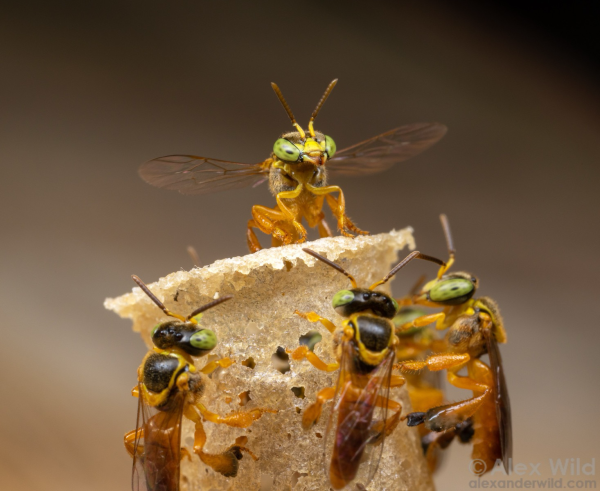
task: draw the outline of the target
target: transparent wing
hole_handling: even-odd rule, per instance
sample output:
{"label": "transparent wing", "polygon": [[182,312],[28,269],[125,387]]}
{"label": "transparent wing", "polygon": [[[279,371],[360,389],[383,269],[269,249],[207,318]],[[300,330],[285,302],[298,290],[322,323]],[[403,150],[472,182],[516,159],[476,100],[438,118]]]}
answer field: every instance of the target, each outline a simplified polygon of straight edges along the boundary
{"label": "transparent wing", "polygon": [[325,436],[325,466],[331,482],[337,489],[356,479],[359,485],[367,486],[377,471],[383,448],[385,422],[387,417],[387,407],[378,407],[376,404],[379,397],[387,398],[395,353],[391,352],[378,367],[368,374],[361,374],[356,362],[356,355],[352,342],[344,342],[342,346],[342,356],[336,393]]}
{"label": "transparent wing", "polygon": [[143,180],[156,187],[177,191],[182,194],[188,195],[212,193],[230,189],[236,189],[259,184],[267,178],[271,159],[257,164],[246,164],[189,155],[171,155],[144,162],[139,169],[139,173]]}
{"label": "transparent wing", "polygon": [[132,468],[132,491],[146,491],[147,489],[145,473],[143,467],[143,439],[142,432],[146,422],[150,417],[149,408],[143,399],[141,388],[141,384],[138,384],[138,404],[136,424],[136,436],[134,444],[134,452]]}
{"label": "transparent wing", "polygon": [[486,340],[490,364],[494,379],[494,394],[496,405],[496,413],[499,427],[502,458],[505,469],[509,473],[509,461],[512,457],[512,423],[510,403],[507,386],[504,374],[501,356],[497,341],[491,330],[487,330]]}
{"label": "transparent wing", "polygon": [[136,432],[132,478],[132,491],[163,491],[179,489],[179,477],[181,454],[181,425],[184,403],[184,394],[180,392],[173,395],[173,399],[168,404],[170,409],[163,411],[157,410],[149,405],[144,399],[141,384],[139,388],[138,417]]}
{"label": "transparent wing", "polygon": [[335,155],[327,164],[327,168],[331,175],[342,176],[355,176],[376,173],[387,169],[393,165],[417,155],[434,144],[444,136],[447,130],[445,125],[438,123],[417,123],[396,128],[387,132],[339,151]]}

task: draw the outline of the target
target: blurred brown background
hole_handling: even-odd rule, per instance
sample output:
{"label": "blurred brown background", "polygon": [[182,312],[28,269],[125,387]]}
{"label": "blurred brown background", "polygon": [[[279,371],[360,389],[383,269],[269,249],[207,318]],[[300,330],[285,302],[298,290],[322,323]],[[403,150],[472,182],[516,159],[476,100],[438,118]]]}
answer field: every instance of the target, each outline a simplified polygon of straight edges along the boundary
{"label": "blurred brown background", "polygon": [[[458,266],[479,275],[482,294],[493,296],[501,305],[510,339],[503,351],[513,408],[516,463],[540,463],[543,478],[550,477],[548,458],[597,458],[598,430],[598,287],[600,120],[598,55],[590,27],[599,12],[579,1],[568,11],[536,10],[536,2],[478,4],[428,1],[395,3],[177,2],[25,2],[2,8],[0,38],[2,116],[0,130],[1,198],[0,287],[2,330],[0,429],[0,487],[4,490],[127,490],[131,465],[122,445],[122,434],[133,428],[137,402],[129,395],[145,347],[127,322],[102,309],[103,298],[131,290],[131,272],[150,282],[174,270],[191,266],[184,247],[194,244],[204,263],[246,253],[244,233],[252,204],[273,205],[266,187],[201,197],[187,197],[149,187],[136,175],[139,162],[169,153],[191,153],[252,163],[266,158],[277,136],[291,127],[268,82],[277,81],[303,125],[330,79],[341,80],[319,117],[317,127],[334,137],[339,149],[402,124],[435,120],[449,125],[448,135],[430,151],[379,176],[337,181],[346,192],[349,213],[360,226],[375,233],[412,224],[421,251],[443,256],[446,252],[437,214],[449,214],[458,250]],[[455,445],[436,481],[440,490],[468,489],[468,448]],[[421,273],[415,267],[394,283],[398,295]]]}

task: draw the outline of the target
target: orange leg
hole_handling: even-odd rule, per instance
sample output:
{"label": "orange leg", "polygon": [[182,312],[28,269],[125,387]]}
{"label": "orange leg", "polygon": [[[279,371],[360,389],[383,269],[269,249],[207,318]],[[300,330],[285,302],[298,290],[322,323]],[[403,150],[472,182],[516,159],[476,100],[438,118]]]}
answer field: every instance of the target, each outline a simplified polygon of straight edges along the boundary
{"label": "orange leg", "polygon": [[313,366],[319,370],[327,372],[331,372],[335,371],[339,369],[339,363],[336,362],[332,363],[326,363],[319,358],[314,352],[310,351],[308,347],[304,345],[297,348],[291,352],[291,358],[296,361],[300,361],[306,358]]}
{"label": "orange leg", "polygon": [[323,214],[323,218],[319,221],[318,226],[318,230],[321,238],[322,237],[329,237],[333,236],[333,235],[332,231]]}
{"label": "orange leg", "polygon": [[243,428],[249,427],[252,423],[260,418],[265,413],[277,413],[277,410],[261,408],[256,408],[249,411],[237,411],[227,416],[221,416],[208,410],[202,403],[196,403],[196,406],[205,419],[216,424],[225,424],[232,427]]}
{"label": "orange leg", "polygon": [[308,206],[305,215],[309,227],[313,228],[318,226],[320,237],[331,237],[333,234],[328,224],[325,219],[325,216],[322,209],[325,196],[318,196],[314,199],[313,203]]}
{"label": "orange leg", "polygon": [[200,371],[207,375],[211,373],[219,367],[226,368],[230,366],[235,362],[229,358],[226,357],[221,359],[213,361],[204,366]]}
{"label": "orange leg", "polygon": [[[297,236],[293,243],[301,243],[306,241],[306,230],[298,220],[297,216],[283,203],[282,199],[295,199],[300,195],[303,190],[304,184],[299,184],[295,190],[291,191],[280,192],[276,195],[276,199],[278,207],[285,217],[285,220],[290,223],[294,227]],[[282,242],[285,245],[292,243],[291,239],[289,242]]]}
{"label": "orange leg", "polygon": [[326,327],[331,334],[335,331],[336,327],[334,323],[326,318],[322,317],[313,311],[304,313],[297,310],[293,313],[313,323],[319,322]]}
{"label": "orange leg", "polygon": [[322,412],[322,407],[324,403],[334,398],[335,394],[335,387],[328,387],[321,390],[317,393],[316,402],[307,407],[303,414],[302,421],[302,425],[305,430],[309,429],[317,423]]}
{"label": "orange leg", "polygon": [[[345,202],[340,189],[340,195],[338,199],[330,195],[326,197],[327,202],[338,221],[338,225],[343,235],[350,236],[352,235],[342,231],[342,230],[346,229],[358,235],[368,235],[369,232],[359,229],[345,213]],[[341,228],[343,225],[344,229]]]}
{"label": "orange leg", "polygon": [[446,405],[435,407],[430,409],[425,413],[412,413],[407,416],[409,426],[413,426],[424,422],[426,427],[433,431],[444,431],[453,428],[462,423],[472,416],[481,406],[484,401],[492,395],[492,388],[486,384],[476,381],[469,377],[458,376],[454,372],[460,368],[453,368],[448,374],[448,382],[455,387],[470,390],[479,395],[469,399]]}
{"label": "orange leg", "polygon": [[379,407],[386,407],[394,412],[391,416],[384,421],[378,421],[372,426],[371,430],[377,435],[371,442],[371,444],[376,445],[380,444],[383,440],[383,436],[389,436],[397,426],[401,419],[400,418],[402,407],[400,403],[378,395],[375,405]]}
{"label": "orange leg", "polygon": [[255,234],[253,229],[257,228],[264,233],[272,236],[274,240],[279,240],[283,244],[290,244],[293,240],[293,236],[280,225],[290,220],[285,213],[276,208],[275,209],[255,204],[252,208],[253,219],[248,221],[247,238],[248,246],[251,252],[256,252],[262,248]]}
{"label": "orange leg", "polygon": [[445,329],[449,327],[445,322],[446,316],[446,312],[441,312],[439,313],[431,314],[418,317],[411,321],[401,325],[397,330],[399,331],[426,326],[434,322],[436,323],[436,329],[441,330]]}
{"label": "orange leg", "polygon": [[195,424],[194,441],[194,451],[204,463],[216,471],[227,477],[235,477],[238,471],[239,465],[238,461],[242,458],[242,451],[249,453],[254,460],[258,459],[250,450],[243,446],[247,441],[247,437],[240,437],[236,439],[236,443],[223,452],[218,454],[210,454],[203,451],[206,441],[206,434],[203,427],[202,419],[196,410],[191,406],[187,406],[184,410],[184,415]]}
{"label": "orange leg", "polygon": [[403,376],[397,375],[392,375],[390,378],[388,387],[389,386],[391,388],[404,386],[403,385],[407,382]]}
{"label": "orange leg", "polygon": [[[135,445],[136,435],[138,432],[141,439],[143,436],[143,428],[138,430],[132,430],[125,434],[124,439],[124,444],[127,451],[130,456],[133,457],[136,450]],[[138,444],[137,449],[137,454],[140,455],[143,453],[143,445]]]}
{"label": "orange leg", "polygon": [[[321,196],[325,195],[327,202],[338,222],[338,228],[343,236],[352,236],[352,234],[346,231],[354,232],[355,234],[368,235],[368,232],[360,230],[359,228],[355,226],[345,213],[345,199],[341,188],[337,186],[315,187],[306,183],[306,189],[316,196]],[[329,194],[338,192],[338,197],[337,199]]]}
{"label": "orange leg", "polygon": [[469,355],[465,353],[444,353],[430,356],[421,361],[404,361],[397,364],[393,367],[402,371],[410,373],[427,367],[430,371],[437,371],[445,369],[459,369],[470,359]]}

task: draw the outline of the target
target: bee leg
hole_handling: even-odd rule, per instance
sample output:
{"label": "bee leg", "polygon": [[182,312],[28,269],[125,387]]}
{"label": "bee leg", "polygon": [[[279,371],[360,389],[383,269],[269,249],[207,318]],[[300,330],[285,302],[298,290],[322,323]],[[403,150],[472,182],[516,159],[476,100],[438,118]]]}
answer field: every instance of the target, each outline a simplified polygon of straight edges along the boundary
{"label": "bee leg", "polygon": [[[132,430],[125,434],[124,439],[124,443],[126,450],[132,458],[136,452],[136,447],[135,443],[137,434],[141,438],[143,438],[143,429],[139,429],[137,430]],[[137,454],[140,455],[143,453],[143,445],[138,443],[137,448]]]}
{"label": "bee leg", "polygon": [[295,310],[293,313],[307,320],[312,323],[319,322],[327,328],[330,333],[334,332],[336,328],[334,323],[326,318],[322,317],[314,312],[305,312],[305,313]]}
{"label": "bee leg", "polygon": [[316,397],[316,401],[305,409],[302,419],[302,425],[303,429],[308,430],[317,423],[322,412],[322,407],[325,402],[334,398],[335,396],[335,387],[328,387],[319,391]]}
{"label": "bee leg", "polygon": [[318,226],[318,230],[321,238],[322,237],[329,237],[333,236],[333,235],[332,231],[323,214],[323,218],[319,221]]}
{"label": "bee leg", "polygon": [[[276,196],[277,205],[279,209],[284,216],[284,220],[288,222],[293,226],[298,237],[292,242],[295,243],[301,243],[306,241],[306,236],[307,234],[305,229],[299,221],[297,215],[284,204],[282,200],[285,199],[294,199],[298,197],[303,190],[304,186],[303,184],[299,184],[295,190],[279,192]],[[292,243],[290,240],[289,242],[284,242],[285,245]]]}
{"label": "bee leg", "polygon": [[262,249],[262,247],[253,229],[256,228],[260,228],[253,219],[248,221],[247,230],[247,243],[249,251],[252,253],[256,252]]}
{"label": "bee leg", "polygon": [[309,227],[313,228],[317,226],[320,237],[331,237],[333,234],[325,218],[325,215],[322,211],[324,196],[317,196],[313,203],[309,205],[305,216]]}
{"label": "bee leg", "polygon": [[[400,362],[394,365],[394,368],[398,369],[402,372],[407,373],[411,373],[427,367],[430,371],[437,371],[445,369],[453,369],[457,370],[463,367],[465,363],[470,360],[470,356],[465,353],[444,353],[442,354],[432,355],[421,361],[406,361]],[[450,377],[450,372],[447,376]]]}
{"label": "bee leg", "polygon": [[236,477],[239,466],[238,461],[242,458],[241,453],[237,450],[235,445],[231,447],[223,452],[216,454],[210,454],[203,451],[206,441],[206,436],[201,417],[193,406],[187,405],[184,411],[185,416],[195,424],[194,441],[194,451],[199,457],[201,461],[217,472],[227,477]]}
{"label": "bee leg", "polygon": [[[321,188],[314,188],[317,190],[315,194],[326,194],[326,200],[333,214],[336,218],[338,222],[338,227],[343,236],[352,236],[352,234],[347,232],[347,230],[358,235],[368,235],[368,232],[360,229],[353,223],[345,213],[345,199],[342,190],[337,186],[329,186]],[[338,199],[330,195],[334,192],[338,192]]]}
{"label": "bee leg", "polygon": [[277,225],[277,222],[285,222],[289,221],[288,216],[278,209],[274,209],[259,205],[254,205],[252,208],[253,219],[248,221],[247,238],[248,247],[251,252],[256,252],[262,248],[255,234],[253,229],[257,228],[267,235],[271,235],[276,240],[280,240],[282,244],[288,244],[292,242],[294,238],[292,234]]}
{"label": "bee leg", "polygon": [[305,345],[301,345],[293,351],[286,350],[286,352],[291,353],[291,358],[296,361],[300,361],[306,358],[313,366],[319,370],[327,372],[331,372],[335,371],[339,369],[339,363],[336,362],[332,363],[326,363],[323,361],[313,352]]}
{"label": "bee leg", "polygon": [[427,429],[438,432],[448,430],[462,423],[471,417],[480,407],[486,398],[490,396],[492,392],[491,387],[484,383],[476,381],[469,377],[462,377],[455,374],[454,371],[458,371],[459,368],[453,368],[448,374],[448,379],[449,383],[458,388],[470,390],[479,395],[473,398],[442,406],[434,407],[423,413],[411,413],[404,419],[408,419],[408,426],[415,426],[424,422]]}
{"label": "bee leg", "polygon": [[449,430],[441,432],[428,432],[421,437],[421,444],[425,458],[427,462],[428,468],[432,474],[438,466],[438,462],[439,450],[442,450],[448,447],[454,439],[456,435],[456,431],[454,428]]}
{"label": "bee leg", "polygon": [[[307,184],[306,186],[307,190],[316,196],[325,196],[327,202],[338,222],[338,228],[343,236],[353,236],[348,231],[361,235],[368,235],[368,232],[360,230],[347,216],[345,213],[345,199],[342,191],[339,186],[334,186],[316,187]],[[338,194],[338,199],[334,198],[331,194],[337,192]]]}
{"label": "bee leg", "polygon": [[226,368],[230,366],[235,362],[229,358],[226,357],[221,359],[213,361],[204,366],[200,371],[207,375],[211,373],[219,367]]}
{"label": "bee leg", "polygon": [[181,450],[181,459],[182,461],[185,457],[186,458],[191,462],[192,460],[192,456],[188,449],[184,447],[182,447]]}
{"label": "bee leg", "polygon": [[195,405],[205,419],[216,424],[225,424],[232,427],[243,428],[249,427],[252,423],[260,418],[265,413],[277,413],[277,410],[262,408],[257,408],[247,411],[237,411],[227,416],[221,416],[208,410],[202,403],[196,403]]}
{"label": "bee leg", "polygon": [[328,204],[332,210],[335,216],[334,209],[338,208],[340,214],[338,220],[340,216],[343,221],[344,227],[348,230],[358,235],[368,235],[369,232],[359,229],[345,213],[345,205],[343,199],[343,195],[340,189],[340,197],[337,199],[330,195],[326,197]]}
{"label": "bee leg", "polygon": [[436,330],[442,330],[448,327],[445,322],[446,316],[446,312],[440,312],[438,313],[421,316],[396,328],[397,332],[414,328],[424,327],[434,322],[436,323]]}
{"label": "bee leg", "polygon": [[371,445],[377,445],[382,443],[384,435],[386,437],[390,435],[398,425],[401,420],[400,416],[402,409],[402,404],[382,396],[378,396],[375,405],[379,407],[386,407],[394,412],[391,416],[384,421],[378,421],[372,426],[371,430],[374,434],[370,441]]}

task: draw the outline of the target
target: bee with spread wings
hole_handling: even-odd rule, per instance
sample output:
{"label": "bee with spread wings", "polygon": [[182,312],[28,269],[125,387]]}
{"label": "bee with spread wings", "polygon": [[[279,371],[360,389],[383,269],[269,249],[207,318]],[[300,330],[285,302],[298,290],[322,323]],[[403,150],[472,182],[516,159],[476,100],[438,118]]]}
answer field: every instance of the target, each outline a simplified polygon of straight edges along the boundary
{"label": "bee with spread wings", "polygon": [[411,158],[435,143],[446,133],[446,127],[438,123],[411,124],[397,128],[339,151],[333,139],[313,127],[316,116],[336,84],[338,79],[331,82],[312,114],[308,126],[308,134],[296,121],[278,86],[273,82],[272,86],[296,130],[282,135],[274,144],[271,156],[258,164],[245,164],[191,155],[170,155],[143,163],[139,169],[140,177],[153,186],[177,191],[183,194],[203,194],[255,185],[268,180],[271,193],[275,196],[277,204],[274,208],[257,205],[252,206],[252,219],[248,221],[247,242],[251,252],[261,250],[254,228],[272,236],[272,246],[305,242],[306,230],[300,221],[304,218],[310,228],[318,227],[321,238],[333,235],[321,211],[325,200],[331,209],[341,234],[348,236],[368,233],[359,229],[346,215],[344,195],[340,187],[326,183],[329,176],[362,176],[382,171],[401,161]]}
{"label": "bee with spread wings", "polygon": [[[337,291],[332,300],[332,307],[346,319],[338,329],[333,322],[313,312],[294,312],[310,322],[320,322],[334,337],[336,363],[325,363],[305,345],[300,346],[291,353],[291,359],[298,361],[306,359],[317,369],[330,372],[339,371],[337,386],[324,388],[317,393],[316,401],[305,409],[301,423],[306,431],[319,421],[324,402],[333,399],[333,407],[327,428],[325,440],[325,462],[331,486],[335,490],[342,489],[355,480],[366,487],[374,476],[382,454],[384,439],[398,426],[402,408],[401,404],[389,398],[389,388],[402,386],[406,381],[402,376],[392,374],[398,341],[391,319],[396,315],[398,308],[396,301],[388,295],[373,289],[385,283],[398,271],[412,260],[418,258],[444,264],[441,261],[414,251],[392,269],[384,279],[367,288],[359,288],[353,277],[340,266],[310,249],[303,249],[307,253],[344,274],[350,279],[353,289]],[[393,413],[388,417],[388,410]]]}
{"label": "bee with spread wings", "polygon": [[[512,454],[512,432],[510,402],[498,343],[505,343],[507,338],[499,308],[495,301],[488,297],[472,298],[478,286],[478,279],[466,272],[446,273],[454,261],[455,251],[448,221],[445,215],[440,215],[449,251],[449,260],[440,267],[436,278],[428,282],[410,296],[399,300],[399,305],[418,305],[443,308],[442,312],[419,316],[399,326],[397,332],[421,327],[435,322],[436,328],[441,330],[448,329],[444,342],[445,347],[442,352],[418,361],[403,361],[400,365],[402,371],[412,371],[427,368],[432,371],[446,369],[448,382],[453,386],[473,391],[473,398],[446,405],[432,407],[425,412],[416,412],[408,415],[409,427],[425,423],[426,429],[439,434],[427,436],[428,459],[438,440],[445,445],[449,444],[448,437],[454,435],[468,440],[469,433],[474,432],[472,460],[484,462],[485,468],[474,469],[481,474],[491,471],[497,460],[501,460],[507,472]],[[487,353],[489,357],[489,366],[479,359]],[[467,376],[459,376],[458,371],[467,367]]]}

